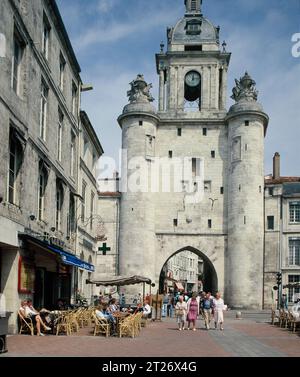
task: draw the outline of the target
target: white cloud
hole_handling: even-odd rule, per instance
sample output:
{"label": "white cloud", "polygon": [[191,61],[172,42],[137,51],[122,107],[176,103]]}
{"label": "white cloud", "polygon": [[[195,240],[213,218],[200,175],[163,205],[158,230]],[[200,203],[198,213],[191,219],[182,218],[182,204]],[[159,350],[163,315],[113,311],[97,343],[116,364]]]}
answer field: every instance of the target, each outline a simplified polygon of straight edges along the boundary
{"label": "white cloud", "polygon": [[116,0],[99,0],[97,6],[97,10],[101,13],[106,13],[110,11],[115,5],[116,4]]}
{"label": "white cloud", "polygon": [[105,19],[100,19],[98,23],[89,28],[76,39],[75,38],[74,44],[79,51],[92,45],[113,42],[117,42],[128,37],[133,34],[140,34],[149,30],[153,29],[158,26],[165,25],[167,26],[169,22],[176,20],[176,16],[179,10],[175,9],[167,12],[158,12],[152,9],[149,13],[145,12],[142,17],[135,18],[133,17],[128,21],[122,23],[110,20],[109,22]]}

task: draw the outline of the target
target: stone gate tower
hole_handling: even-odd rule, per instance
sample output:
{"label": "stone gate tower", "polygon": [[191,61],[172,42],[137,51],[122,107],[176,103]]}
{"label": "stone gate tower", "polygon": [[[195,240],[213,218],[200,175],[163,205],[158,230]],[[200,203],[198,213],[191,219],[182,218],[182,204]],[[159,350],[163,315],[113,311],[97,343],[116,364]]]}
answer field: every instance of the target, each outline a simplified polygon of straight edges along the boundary
{"label": "stone gate tower", "polygon": [[[123,157],[122,175],[123,189],[120,216],[120,271],[122,275],[143,275],[149,277],[158,285],[161,270],[166,261],[178,252],[188,250],[196,253],[207,263],[211,290],[220,290],[225,296],[226,302],[233,307],[261,308],[263,287],[263,238],[264,230],[263,209],[264,175],[264,140],[268,119],[257,99],[255,83],[247,73],[236,84],[232,97],[236,102],[227,113],[226,107],[227,85],[227,75],[231,54],[227,52],[225,43],[220,46],[220,28],[213,25],[202,13],[202,0],[185,0],[186,15],[173,27],[167,29],[167,51],[161,43],[161,51],[156,56],[157,72],[159,76],[159,92],[158,111],[152,106],[153,98],[150,93],[151,87],[141,74],[131,84],[131,89],[128,93],[129,103],[118,120],[122,130],[123,149],[128,152]],[[165,191],[160,183],[157,187],[147,173],[152,171],[157,159],[168,161],[172,179],[181,185],[181,190]],[[176,159],[186,160],[191,172],[191,182],[187,182],[183,173],[173,164]],[[129,186],[138,171],[143,176],[138,179],[140,185],[143,180],[143,188],[138,189]],[[203,192],[195,202],[187,200],[191,194],[187,187],[191,184],[194,191]],[[201,173],[205,177],[200,181],[195,178]]]}

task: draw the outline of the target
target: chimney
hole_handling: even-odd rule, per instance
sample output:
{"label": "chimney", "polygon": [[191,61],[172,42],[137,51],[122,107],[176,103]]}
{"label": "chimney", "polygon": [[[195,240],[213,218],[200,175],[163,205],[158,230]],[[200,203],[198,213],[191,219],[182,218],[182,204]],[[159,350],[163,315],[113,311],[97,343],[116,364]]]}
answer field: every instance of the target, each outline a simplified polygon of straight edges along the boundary
{"label": "chimney", "polygon": [[273,158],[273,179],[279,179],[280,177],[280,154],[277,152],[276,152]]}

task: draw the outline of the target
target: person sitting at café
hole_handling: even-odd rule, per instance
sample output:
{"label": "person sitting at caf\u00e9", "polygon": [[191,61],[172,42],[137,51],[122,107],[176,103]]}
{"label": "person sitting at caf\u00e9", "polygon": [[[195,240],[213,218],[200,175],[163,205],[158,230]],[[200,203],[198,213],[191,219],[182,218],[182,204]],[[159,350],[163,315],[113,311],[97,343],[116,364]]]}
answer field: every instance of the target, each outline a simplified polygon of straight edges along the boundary
{"label": "person sitting at caf\u00e9", "polygon": [[119,306],[117,305],[117,301],[114,297],[111,301],[111,305],[110,303],[109,308],[110,313],[114,313],[119,311]]}
{"label": "person sitting at caf\u00e9", "polygon": [[143,311],[143,317],[145,318],[149,318],[150,314],[151,316],[152,309],[151,311],[151,306],[149,305],[149,301],[145,300],[144,302]]}
{"label": "person sitting at caf\u00e9", "polygon": [[114,323],[116,322],[114,317],[113,317],[112,313],[110,313],[108,309],[108,305],[105,303],[101,305],[96,309],[95,313],[97,317],[97,318],[101,319],[105,319],[112,323]]}
{"label": "person sitting at caf\u00e9", "polygon": [[26,318],[31,318],[32,322],[36,325],[37,331],[37,336],[44,336],[44,335],[41,331],[41,326],[45,329],[43,330],[49,331],[52,329],[46,325],[43,321],[38,311],[35,310],[32,305],[32,301],[30,300],[25,300],[23,301],[22,301],[20,309],[19,309],[22,315]]}

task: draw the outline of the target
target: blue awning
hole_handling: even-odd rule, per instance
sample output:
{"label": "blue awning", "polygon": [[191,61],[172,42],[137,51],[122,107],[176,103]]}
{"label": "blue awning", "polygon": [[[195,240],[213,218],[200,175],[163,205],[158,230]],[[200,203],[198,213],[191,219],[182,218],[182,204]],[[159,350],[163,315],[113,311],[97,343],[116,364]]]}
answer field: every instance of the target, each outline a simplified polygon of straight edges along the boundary
{"label": "blue awning", "polygon": [[48,245],[47,244],[47,248],[56,253],[60,254],[62,261],[65,264],[75,266],[79,268],[84,269],[90,272],[95,272],[95,268],[94,265],[92,265],[84,261],[83,261],[74,255],[67,253],[55,247]]}
{"label": "blue awning", "polygon": [[49,250],[59,255],[60,255],[62,263],[68,265],[74,266],[79,268],[84,269],[90,272],[95,272],[95,266],[84,261],[83,261],[74,255],[67,252],[59,248],[42,241],[34,237],[26,235],[22,235],[24,236],[32,242]]}

